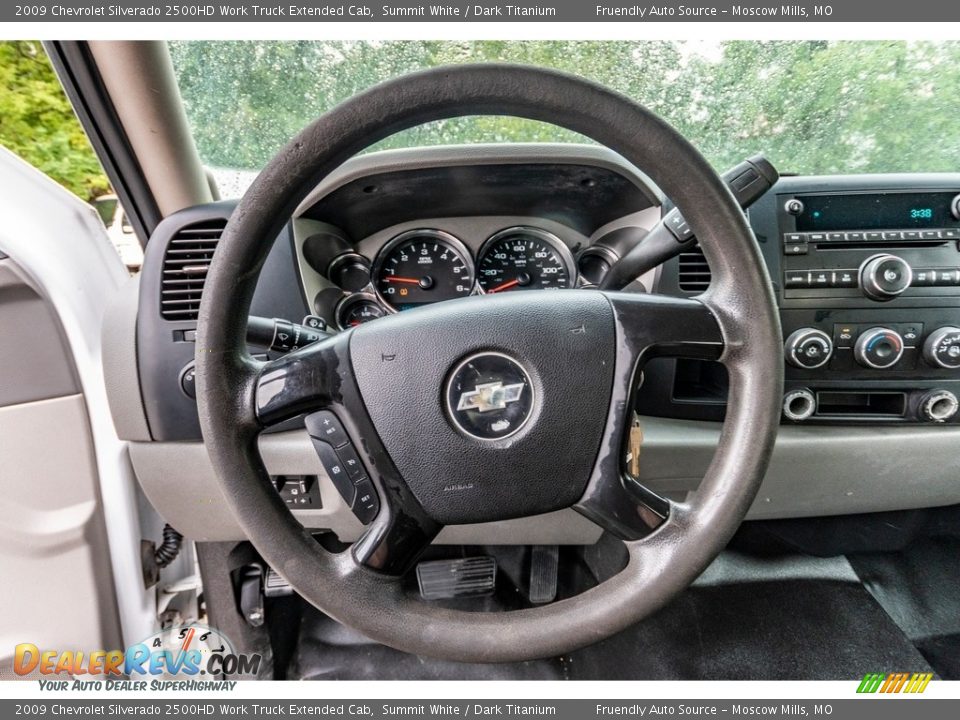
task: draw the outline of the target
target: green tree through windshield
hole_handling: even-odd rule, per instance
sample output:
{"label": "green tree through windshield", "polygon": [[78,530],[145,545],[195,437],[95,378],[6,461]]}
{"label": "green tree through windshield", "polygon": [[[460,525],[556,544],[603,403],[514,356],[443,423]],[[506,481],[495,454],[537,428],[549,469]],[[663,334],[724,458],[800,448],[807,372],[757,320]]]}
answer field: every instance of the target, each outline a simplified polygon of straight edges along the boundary
{"label": "green tree through windshield", "polygon": [[[409,42],[172,42],[171,52],[201,156],[210,165],[257,170],[296,132],[326,109],[364,88],[406,72],[449,63],[503,61],[535,64],[577,73],[624,93],[658,112],[689,138],[720,169],[751,154],[764,151],[782,171],[801,174],[910,171],[953,171],[960,167],[960,116],[955,109],[957,89],[960,85],[960,43],[852,42],[736,42],[714,43],[646,42],[459,42],[417,41]],[[493,141],[575,141],[583,139],[547,125],[514,118],[470,118],[435,123],[388,138],[378,148]]]}

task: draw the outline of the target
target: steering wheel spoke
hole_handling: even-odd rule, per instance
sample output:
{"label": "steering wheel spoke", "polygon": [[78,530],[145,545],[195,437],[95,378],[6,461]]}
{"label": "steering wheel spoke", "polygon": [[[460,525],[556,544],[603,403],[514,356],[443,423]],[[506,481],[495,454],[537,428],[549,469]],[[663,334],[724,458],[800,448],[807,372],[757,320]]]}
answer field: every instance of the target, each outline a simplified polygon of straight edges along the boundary
{"label": "steering wheel spoke", "polygon": [[614,310],[621,340],[621,354],[624,361],[635,366],[653,357],[663,356],[718,360],[722,357],[725,345],[717,319],[705,303],[697,299],[679,298],[653,294],[607,293]]}
{"label": "steering wheel spoke", "polygon": [[660,527],[670,516],[672,503],[644,485],[625,471],[634,402],[633,394],[638,384],[637,374],[644,362],[653,357],[670,356],[717,360],[723,356],[724,342],[717,320],[707,306],[698,300],[652,295],[609,293],[607,297],[614,309],[618,338],[618,347],[613,391],[607,423],[606,441],[582,499],[574,508],[623,540],[639,540]]}
{"label": "steering wheel spoke", "polygon": [[268,427],[305,413],[326,407],[338,400],[339,389],[345,381],[351,379],[348,351],[348,333],[337,335],[305,347],[264,364],[256,380],[254,397],[256,420],[262,427]]}

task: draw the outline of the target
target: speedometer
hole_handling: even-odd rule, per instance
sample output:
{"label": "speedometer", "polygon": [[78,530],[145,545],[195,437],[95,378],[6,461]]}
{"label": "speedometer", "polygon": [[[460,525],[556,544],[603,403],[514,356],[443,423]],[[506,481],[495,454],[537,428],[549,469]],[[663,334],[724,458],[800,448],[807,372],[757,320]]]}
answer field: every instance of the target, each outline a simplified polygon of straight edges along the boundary
{"label": "speedometer", "polygon": [[391,240],[378,255],[373,274],[376,290],[381,300],[396,310],[405,310],[422,305],[469,295],[474,289],[474,267],[468,250],[456,237],[442,231],[425,229],[405,232]]}
{"label": "speedometer", "polygon": [[575,279],[573,258],[565,244],[555,236],[538,228],[526,227],[514,227],[498,232],[487,240],[480,252],[478,263],[478,282],[487,294],[526,289],[559,289],[572,287]]}

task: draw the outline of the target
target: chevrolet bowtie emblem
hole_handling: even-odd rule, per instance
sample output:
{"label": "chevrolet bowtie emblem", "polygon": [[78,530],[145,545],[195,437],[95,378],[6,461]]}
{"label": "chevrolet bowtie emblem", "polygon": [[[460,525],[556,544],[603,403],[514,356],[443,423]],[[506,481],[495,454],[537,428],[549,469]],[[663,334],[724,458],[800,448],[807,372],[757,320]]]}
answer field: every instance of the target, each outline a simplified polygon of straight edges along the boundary
{"label": "chevrolet bowtie emblem", "polygon": [[501,382],[495,382],[476,385],[474,390],[462,393],[458,399],[457,411],[468,410],[476,410],[481,413],[496,410],[504,410],[508,404],[516,402],[520,399],[524,387],[524,383],[505,385]]}

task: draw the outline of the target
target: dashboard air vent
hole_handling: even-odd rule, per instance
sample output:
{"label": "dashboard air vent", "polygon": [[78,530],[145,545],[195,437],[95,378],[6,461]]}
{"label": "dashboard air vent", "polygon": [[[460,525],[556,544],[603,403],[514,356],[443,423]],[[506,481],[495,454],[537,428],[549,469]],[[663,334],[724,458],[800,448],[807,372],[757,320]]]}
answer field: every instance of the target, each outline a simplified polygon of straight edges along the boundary
{"label": "dashboard air vent", "polygon": [[192,224],[180,229],[169,242],[164,255],[161,285],[161,316],[168,320],[196,320],[207,271],[217,245],[227,221],[221,218]]}
{"label": "dashboard air vent", "polygon": [[692,250],[679,254],[678,286],[681,290],[687,292],[701,292],[707,289],[711,281],[711,272],[706,260],[699,246],[695,246]]}

